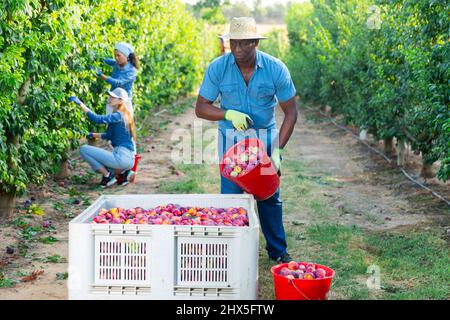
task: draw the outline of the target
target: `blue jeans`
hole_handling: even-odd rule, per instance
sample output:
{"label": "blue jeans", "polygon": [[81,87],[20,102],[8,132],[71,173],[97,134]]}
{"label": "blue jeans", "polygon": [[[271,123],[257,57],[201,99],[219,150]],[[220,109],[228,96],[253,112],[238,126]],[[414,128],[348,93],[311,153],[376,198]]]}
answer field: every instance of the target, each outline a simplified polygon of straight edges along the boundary
{"label": "blue jeans", "polygon": [[116,169],[127,170],[132,168],[134,164],[134,152],[128,148],[122,147],[115,147],[112,152],[104,149],[88,145],[83,145],[80,149],[80,153],[83,158],[89,163],[92,169],[96,171],[103,167],[107,169]]}
{"label": "blue jeans", "polygon": [[[257,201],[258,213],[262,231],[266,240],[266,249],[270,258],[275,259],[287,253],[287,246],[285,233],[282,221],[282,202],[279,197],[280,189],[270,198],[263,201]],[[242,194],[243,190],[237,185],[231,181],[225,178],[221,174],[221,194]],[[222,155],[225,151],[225,135],[219,130],[219,155]],[[269,134],[266,141],[264,141],[268,155],[271,156],[271,145],[273,141]]]}

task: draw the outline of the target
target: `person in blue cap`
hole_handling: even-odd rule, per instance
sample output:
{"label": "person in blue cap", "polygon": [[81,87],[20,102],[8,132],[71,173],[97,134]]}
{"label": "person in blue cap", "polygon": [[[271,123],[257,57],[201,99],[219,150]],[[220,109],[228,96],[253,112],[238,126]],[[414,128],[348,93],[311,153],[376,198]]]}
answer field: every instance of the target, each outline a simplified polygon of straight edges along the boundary
{"label": "person in blue cap", "polygon": [[[113,68],[110,76],[103,74],[101,70],[95,71],[96,75],[111,85],[111,92],[117,88],[122,88],[128,93],[128,100],[125,102],[132,117],[134,118],[134,110],[132,102],[132,90],[133,84],[136,79],[136,73],[139,66],[139,62],[132,45],[125,42],[120,42],[115,45],[114,55],[114,59],[106,58],[102,61]],[[126,177],[118,176],[119,183],[127,183],[133,180],[136,175],[136,172],[130,171],[130,175]],[[112,114],[112,108],[107,102],[106,107],[106,114]],[[136,146],[134,152],[136,156]],[[136,142],[134,139],[134,145]]]}
{"label": "person in blue cap", "polygon": [[[125,42],[120,42],[116,44],[114,54],[115,59],[106,58],[102,61],[113,68],[112,72],[110,76],[103,74],[101,70],[95,71],[96,75],[111,85],[111,91],[117,88],[122,88],[128,93],[128,100],[126,104],[132,116],[134,116],[134,112],[132,102],[132,90],[133,84],[136,79],[136,74],[139,64],[137,56],[135,55],[133,46]],[[112,113],[112,109],[107,103],[106,108],[106,113],[108,114]]]}
{"label": "person in blue cap", "polygon": [[[234,144],[254,134],[265,144],[267,152],[275,166],[281,175],[281,154],[293,131],[297,120],[298,112],[295,99],[296,91],[287,67],[278,59],[258,50],[259,39],[265,39],[256,33],[256,23],[252,17],[232,18],[229,33],[223,37],[229,39],[231,51],[215,59],[206,70],[197,100],[195,112],[198,117],[212,121],[219,121],[218,143],[219,159]],[[285,263],[293,260],[287,250],[286,238],[282,220],[282,202],[279,198],[279,188],[274,195],[264,201],[257,201],[258,212],[262,230],[266,240],[266,248],[269,258],[275,261]],[[232,181],[221,176],[221,193],[230,194],[244,193],[242,189]],[[279,104],[285,117],[278,132],[274,115],[275,108]],[[220,96],[220,109],[212,104]]]}
{"label": "person in blue cap", "polygon": [[81,156],[89,163],[93,170],[103,175],[101,186],[108,187],[117,182],[116,174],[122,175],[119,184],[124,185],[128,184],[126,177],[128,177],[130,170],[133,166],[135,157],[134,154],[135,147],[133,141],[136,141],[136,131],[134,121],[126,105],[128,98],[127,92],[121,88],[117,88],[109,92],[108,105],[112,108],[112,113],[105,115],[99,115],[90,110],[80,99],[75,96],[71,96],[68,100],[79,106],[86,114],[89,120],[97,124],[107,124],[107,130],[103,133],[89,133],[87,138],[99,138],[110,141],[113,148],[113,152],[98,147],[87,145],[81,146],[80,151]]}

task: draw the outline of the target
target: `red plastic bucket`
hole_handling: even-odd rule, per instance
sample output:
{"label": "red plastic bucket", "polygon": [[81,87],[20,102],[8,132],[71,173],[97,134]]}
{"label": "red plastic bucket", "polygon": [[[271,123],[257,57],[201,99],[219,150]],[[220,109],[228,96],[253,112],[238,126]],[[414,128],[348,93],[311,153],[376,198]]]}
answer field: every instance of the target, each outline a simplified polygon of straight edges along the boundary
{"label": "red plastic bucket", "polygon": [[[254,138],[248,138],[232,146],[223,156],[220,165],[221,174],[226,178],[237,184],[240,187],[246,192],[253,195],[258,200],[265,200],[271,197],[277,190],[280,183],[280,179],[275,168],[267,154],[265,147],[261,140]],[[261,151],[262,155],[259,164],[252,170],[242,175],[235,177],[228,176],[223,173],[225,167],[224,160],[227,157],[233,158],[233,156],[237,154],[237,147],[243,145],[247,148],[257,146]]]}
{"label": "red plastic bucket", "polygon": [[[277,300],[326,300],[327,294],[329,292],[335,272],[330,268],[322,265],[316,264],[316,268],[323,268],[327,275],[321,279],[294,279],[292,280],[277,274],[281,269],[288,266],[288,262],[271,267],[271,271],[274,280],[275,294]],[[306,261],[298,263],[307,265]]]}
{"label": "red plastic bucket", "polygon": [[132,170],[131,168],[130,182],[134,182],[135,180],[136,175],[139,161],[141,158],[142,157],[138,154],[135,154],[135,159],[134,164]]}

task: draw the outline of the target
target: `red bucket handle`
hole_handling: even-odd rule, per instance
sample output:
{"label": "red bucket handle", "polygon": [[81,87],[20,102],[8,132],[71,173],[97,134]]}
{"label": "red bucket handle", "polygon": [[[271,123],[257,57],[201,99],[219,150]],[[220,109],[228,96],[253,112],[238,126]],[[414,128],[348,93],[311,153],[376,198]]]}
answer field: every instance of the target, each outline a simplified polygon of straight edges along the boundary
{"label": "red bucket handle", "polygon": [[306,300],[312,300],[297,287],[292,279],[288,279],[289,284],[290,284],[295,288],[297,292],[301,294],[305,299],[306,297]]}

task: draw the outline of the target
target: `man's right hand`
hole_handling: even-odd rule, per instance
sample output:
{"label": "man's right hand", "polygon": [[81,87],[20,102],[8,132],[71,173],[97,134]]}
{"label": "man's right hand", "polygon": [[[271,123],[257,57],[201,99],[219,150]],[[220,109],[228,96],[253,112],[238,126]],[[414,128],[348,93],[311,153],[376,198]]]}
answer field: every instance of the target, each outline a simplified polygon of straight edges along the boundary
{"label": "man's right hand", "polygon": [[233,125],[237,130],[244,131],[253,123],[252,119],[247,114],[234,110],[227,110],[225,113],[225,119],[231,121]]}

